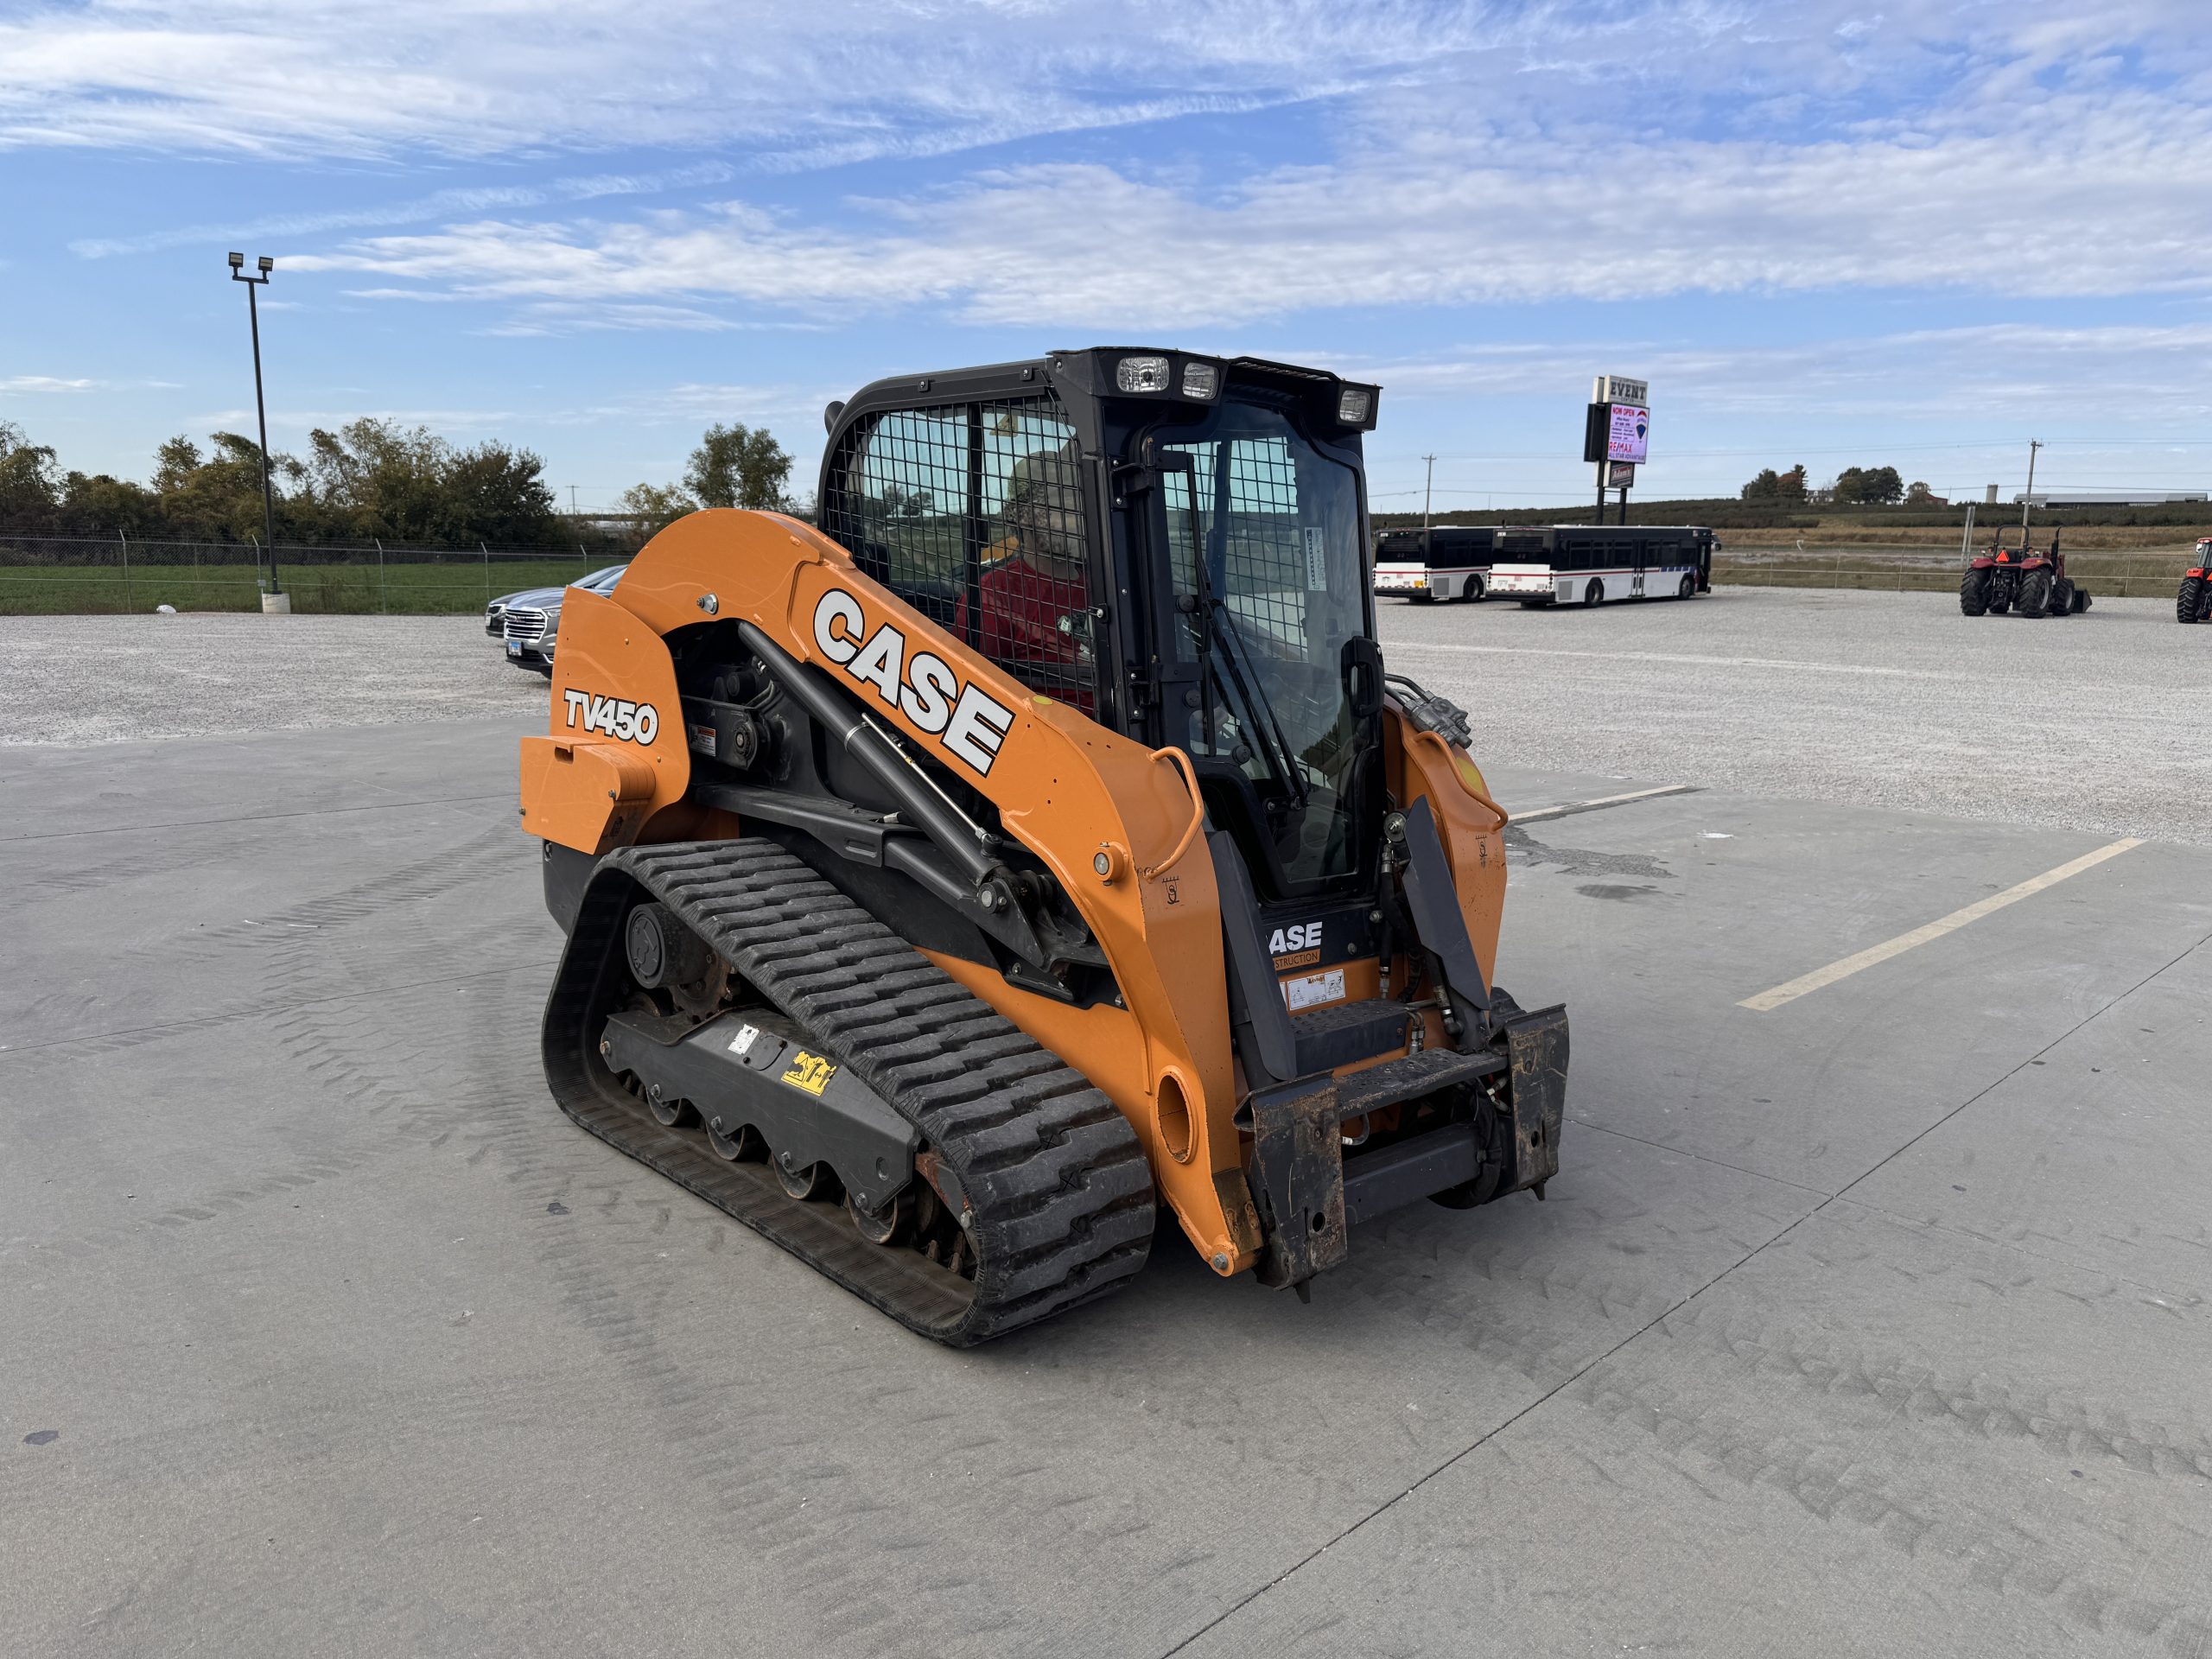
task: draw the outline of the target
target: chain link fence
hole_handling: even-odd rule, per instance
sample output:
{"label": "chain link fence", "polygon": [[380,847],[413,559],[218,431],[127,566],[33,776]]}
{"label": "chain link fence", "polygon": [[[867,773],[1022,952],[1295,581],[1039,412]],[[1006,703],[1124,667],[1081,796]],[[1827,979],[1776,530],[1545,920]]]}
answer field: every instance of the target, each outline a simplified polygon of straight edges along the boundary
{"label": "chain link fence", "polygon": [[[180,611],[257,611],[269,576],[267,550],[251,543],[0,535],[0,614],[149,612],[165,603]],[[297,613],[461,613],[479,611],[493,598],[524,588],[563,585],[629,556],[620,549],[577,543],[571,549],[425,546],[372,542],[365,544],[278,545],[276,577]]]}
{"label": "chain link fence", "polygon": [[[1967,562],[1958,548],[1907,543],[1860,543],[1826,546],[1808,543],[1752,547],[1729,542],[1713,556],[1712,579],[1718,584],[1925,592],[1955,592]],[[2109,597],[2171,596],[2193,556],[2193,542],[2181,542],[2170,548],[2112,550],[2064,547],[2068,575],[2094,595]],[[2034,537],[2037,546],[2047,545],[2047,536]]]}
{"label": "chain link fence", "polygon": [[[269,575],[266,550],[251,543],[0,535],[0,614],[147,612],[166,603],[181,611],[257,611]],[[605,543],[559,548],[426,546],[374,543],[278,546],[278,577],[296,613],[462,613],[478,611],[495,597],[527,588],[562,585],[629,556]],[[1908,543],[1787,543],[1763,546],[1729,543],[1713,557],[1713,580],[1723,584],[1933,592],[1955,590],[1965,562],[1957,548]],[[2069,574],[2101,597],[2170,596],[2193,554],[2193,541],[2164,548],[2117,550],[2067,549]]]}

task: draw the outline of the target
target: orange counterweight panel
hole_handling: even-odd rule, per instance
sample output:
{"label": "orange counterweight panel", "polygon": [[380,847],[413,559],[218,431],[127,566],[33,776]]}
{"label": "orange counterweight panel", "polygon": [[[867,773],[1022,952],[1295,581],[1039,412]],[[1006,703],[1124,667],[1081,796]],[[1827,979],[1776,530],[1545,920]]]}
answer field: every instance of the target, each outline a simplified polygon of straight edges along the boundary
{"label": "orange counterweight panel", "polygon": [[659,635],[614,600],[573,588],[565,595],[550,698],[550,736],[523,739],[520,768],[522,827],[531,835],[594,855],[635,842],[653,814],[682,802],[690,780],[690,760],[672,664]]}

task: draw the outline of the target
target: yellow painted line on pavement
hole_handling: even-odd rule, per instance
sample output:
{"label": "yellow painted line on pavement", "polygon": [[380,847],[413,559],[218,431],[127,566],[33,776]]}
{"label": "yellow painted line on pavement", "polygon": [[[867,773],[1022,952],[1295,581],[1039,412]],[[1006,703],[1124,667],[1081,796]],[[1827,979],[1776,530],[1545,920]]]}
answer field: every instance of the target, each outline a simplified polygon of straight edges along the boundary
{"label": "yellow painted line on pavement", "polygon": [[1738,1006],[1756,1011],[1769,1011],[1957,930],[2143,844],[2140,838],[2126,838],[2110,844],[1911,931],[1741,1001]]}

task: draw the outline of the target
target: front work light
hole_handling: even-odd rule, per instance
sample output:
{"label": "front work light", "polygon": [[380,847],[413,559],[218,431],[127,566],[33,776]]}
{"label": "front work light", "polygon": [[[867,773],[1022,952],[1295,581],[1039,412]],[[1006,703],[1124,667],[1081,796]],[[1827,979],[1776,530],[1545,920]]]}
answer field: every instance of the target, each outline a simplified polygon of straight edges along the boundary
{"label": "front work light", "polygon": [[1371,394],[1368,389],[1348,387],[1341,390],[1337,411],[1338,420],[1342,424],[1357,426],[1366,423],[1371,410]]}
{"label": "front work light", "polygon": [[261,272],[266,274],[273,270],[274,261],[272,257],[264,256],[259,257],[257,262],[257,270]]}
{"label": "front work light", "polygon": [[233,270],[243,269],[245,257],[240,252],[233,251],[227,254],[227,264]]}
{"label": "front work light", "polygon": [[1191,398],[1210,400],[1215,397],[1218,389],[1219,377],[1217,365],[1194,361],[1185,363],[1181,381],[1181,394]]}
{"label": "front work light", "polygon": [[1116,386],[1122,393],[1160,393],[1169,390],[1169,361],[1165,356],[1128,356],[1119,360],[1116,370]]}

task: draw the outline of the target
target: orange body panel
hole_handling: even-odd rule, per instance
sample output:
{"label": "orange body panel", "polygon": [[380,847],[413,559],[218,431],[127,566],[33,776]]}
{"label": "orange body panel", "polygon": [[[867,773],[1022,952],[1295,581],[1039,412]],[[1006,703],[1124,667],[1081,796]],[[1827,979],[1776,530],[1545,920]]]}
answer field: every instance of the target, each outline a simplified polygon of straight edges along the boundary
{"label": "orange body panel", "polygon": [[1501,925],[1506,876],[1503,830],[1510,816],[1496,803],[1472,759],[1434,733],[1417,730],[1392,708],[1386,721],[1386,772],[1392,792],[1403,807],[1424,798],[1429,801],[1452,874],[1457,897],[1486,984],[1494,982],[1497,946]]}
{"label": "orange body panel", "polygon": [[[697,811],[682,803],[690,769],[671,660],[659,637],[715,620],[749,620],[794,657],[821,667],[863,707],[995,802],[1004,828],[1045,862],[1077,907],[1108,958],[1127,1007],[1077,1009],[1017,988],[980,964],[937,957],[937,965],[1090,1079],[1129,1120],[1147,1148],[1159,1186],[1199,1253],[1224,1274],[1253,1265],[1262,1241],[1244,1183],[1218,899],[1211,862],[1183,758],[1114,734],[1062,702],[1036,695],[860,573],[847,550],[800,522],[779,515],[721,509],[683,518],[652,538],[607,599],[572,592],[565,601],[549,738],[524,740],[524,823],[529,833],[594,853],[622,842],[700,833]],[[1412,732],[1392,708],[1387,763],[1394,795],[1431,799],[1485,975],[1494,958],[1503,883],[1503,814],[1465,758],[1433,734]],[[569,728],[613,697],[654,704],[658,716],[650,742]],[[1348,964],[1347,994],[1373,995],[1378,964]],[[581,766],[626,780],[593,790],[574,780]]]}
{"label": "orange body panel", "polygon": [[521,760],[523,825],[525,833],[595,855],[640,839],[639,830],[657,813],[682,803],[690,781],[690,760],[672,664],[662,639],[622,605],[587,590],[572,588],[565,595],[552,684],[550,736],[524,740]]}

